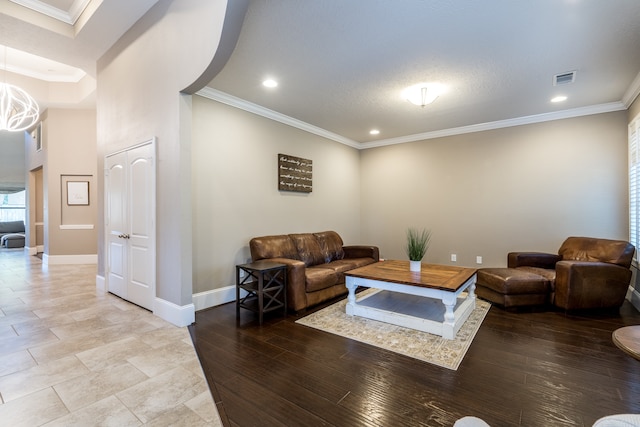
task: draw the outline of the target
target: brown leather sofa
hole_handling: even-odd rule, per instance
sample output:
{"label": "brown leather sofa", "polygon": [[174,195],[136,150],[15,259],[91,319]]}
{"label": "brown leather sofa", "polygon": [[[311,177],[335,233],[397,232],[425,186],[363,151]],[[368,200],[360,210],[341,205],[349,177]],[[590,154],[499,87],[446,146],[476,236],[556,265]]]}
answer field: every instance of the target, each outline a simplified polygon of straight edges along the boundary
{"label": "brown leather sofa", "polygon": [[[557,254],[534,252],[512,252],[508,254],[508,269],[490,269],[478,274],[477,288],[479,297],[485,295],[492,301],[498,296],[504,297],[503,301],[513,301],[513,297],[517,295],[519,303],[514,305],[528,305],[540,302],[539,293],[544,285],[544,281],[548,283],[548,302],[559,308],[566,310],[605,308],[616,308],[621,306],[628,290],[632,273],[630,267],[635,249],[633,245],[625,241],[583,237],[569,237],[562,244]],[[523,290],[534,281],[539,282],[535,293]]]}
{"label": "brown leather sofa", "polygon": [[339,234],[334,231],[294,234],[257,237],[250,239],[250,250],[253,261],[267,260],[287,265],[287,302],[290,309],[296,312],[347,293],[345,283],[344,272],[379,261],[379,249],[375,246],[344,246],[343,241]]}

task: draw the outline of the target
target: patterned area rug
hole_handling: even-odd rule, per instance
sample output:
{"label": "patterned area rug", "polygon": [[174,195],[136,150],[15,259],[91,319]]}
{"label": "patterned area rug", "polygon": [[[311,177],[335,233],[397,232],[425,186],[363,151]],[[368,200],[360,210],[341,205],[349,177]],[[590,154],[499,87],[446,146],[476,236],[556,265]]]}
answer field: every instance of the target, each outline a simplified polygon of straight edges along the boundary
{"label": "patterned area rug", "polygon": [[[476,307],[458,332],[455,339],[449,340],[436,335],[397,326],[356,316],[348,316],[345,311],[346,298],[337,303],[297,320],[296,323],[355,340],[414,358],[456,371],[491,306],[487,301],[476,299]],[[357,295],[360,297],[375,290],[367,290]]]}

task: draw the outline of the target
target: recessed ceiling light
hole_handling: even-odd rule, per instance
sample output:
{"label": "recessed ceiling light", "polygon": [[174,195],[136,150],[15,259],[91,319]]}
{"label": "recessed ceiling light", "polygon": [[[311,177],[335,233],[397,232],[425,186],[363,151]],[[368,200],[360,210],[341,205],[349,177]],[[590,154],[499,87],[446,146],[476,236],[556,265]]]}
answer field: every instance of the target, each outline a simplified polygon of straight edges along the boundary
{"label": "recessed ceiling light", "polygon": [[380,131],[376,129],[372,129],[369,133],[372,135],[376,135],[380,134]]}
{"label": "recessed ceiling light", "polygon": [[276,87],[278,86],[278,82],[272,79],[267,79],[262,82],[262,83],[265,87],[272,88]]}
{"label": "recessed ceiling light", "polygon": [[568,99],[567,98],[566,96],[557,96],[553,98],[552,97],[551,102],[556,103],[562,102]]}

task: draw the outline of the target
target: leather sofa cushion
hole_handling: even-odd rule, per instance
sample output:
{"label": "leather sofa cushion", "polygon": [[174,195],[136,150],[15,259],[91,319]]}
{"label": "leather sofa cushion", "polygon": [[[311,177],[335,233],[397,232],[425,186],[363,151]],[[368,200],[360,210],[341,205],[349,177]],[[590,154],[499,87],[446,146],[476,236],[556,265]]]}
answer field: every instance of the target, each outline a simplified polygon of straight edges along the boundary
{"label": "leather sofa cushion", "polygon": [[343,241],[339,234],[333,231],[324,231],[326,232],[314,233],[320,246],[322,252],[325,258],[325,264],[335,260],[340,260],[344,258]]}
{"label": "leather sofa cushion", "polygon": [[343,272],[368,265],[372,263],[373,258],[348,258],[350,259],[337,260],[327,264],[323,267],[330,268],[338,272]]}
{"label": "leather sofa cushion", "polygon": [[253,260],[256,261],[261,259],[278,258],[286,258],[298,260],[300,259],[296,248],[291,238],[287,235],[277,235],[275,236],[271,236],[257,237],[250,240],[250,250]]}
{"label": "leather sofa cushion", "polygon": [[547,269],[536,267],[528,267],[524,266],[522,267],[517,267],[518,270],[524,271],[535,274],[541,276],[545,278],[550,281],[551,290],[555,289],[556,269]]}
{"label": "leather sofa cushion", "polygon": [[625,241],[583,237],[569,237],[563,243],[558,252],[563,260],[588,261],[597,261],[620,265],[626,268],[630,267],[635,249],[631,244]]}
{"label": "leather sofa cushion", "polygon": [[317,239],[313,233],[304,233],[302,234],[290,234],[289,236],[292,240],[296,248],[298,255],[298,259],[302,260],[307,267],[325,263],[325,258]]}
{"label": "leather sofa cushion", "polygon": [[345,259],[333,261],[329,263],[321,265],[322,268],[330,269],[334,271],[337,275],[337,279],[339,283],[344,283],[345,279],[344,277],[344,273],[353,269],[368,265],[374,262],[373,258],[351,258],[349,259]]}
{"label": "leather sofa cushion", "polygon": [[337,284],[339,276],[336,272],[331,269],[325,268],[324,264],[319,266],[315,266],[307,267],[305,274],[306,282],[305,287],[307,292],[313,292],[331,287]]}
{"label": "leather sofa cushion", "polygon": [[500,294],[510,295],[523,294],[547,294],[549,290],[549,281],[545,278],[539,275],[519,269],[507,268],[484,268],[486,269],[478,269],[476,287],[482,286]]}
{"label": "leather sofa cushion", "polygon": [[[362,260],[356,259],[345,259],[333,261],[322,266],[324,268],[330,269],[338,273],[343,273],[358,267],[365,265]],[[371,261],[369,258],[369,264]]]}

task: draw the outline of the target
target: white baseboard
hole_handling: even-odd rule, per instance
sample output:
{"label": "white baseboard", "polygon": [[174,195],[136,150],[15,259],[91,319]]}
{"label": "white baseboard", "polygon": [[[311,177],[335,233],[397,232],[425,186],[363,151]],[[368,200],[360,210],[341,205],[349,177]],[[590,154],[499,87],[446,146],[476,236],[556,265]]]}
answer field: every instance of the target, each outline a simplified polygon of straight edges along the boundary
{"label": "white baseboard", "polygon": [[37,254],[38,252],[36,247],[29,247],[25,246],[24,249],[24,250],[29,256],[33,256]]}
{"label": "white baseboard", "polygon": [[97,264],[97,254],[77,255],[53,255],[43,254],[43,259],[42,257],[43,264],[49,265],[74,264]]}
{"label": "white baseboard", "polygon": [[[187,326],[195,322],[195,311],[193,303],[185,306],[180,306],[162,299],[156,297],[154,301],[153,314],[179,327]],[[107,292],[106,285],[106,280],[104,276],[100,275],[96,275],[96,290],[103,293]]]}
{"label": "white baseboard", "polygon": [[630,286],[627,294],[627,298],[638,311],[640,311],[640,291],[635,289],[631,286]]}
{"label": "white baseboard", "polygon": [[100,275],[96,275],[96,290],[102,293],[106,292],[106,282],[105,277]]}
{"label": "white baseboard", "polygon": [[234,301],[236,300],[236,296],[235,292],[236,288],[234,285],[198,293],[193,294],[193,303],[195,307],[195,311],[199,311],[208,308]]}
{"label": "white baseboard", "polygon": [[156,297],[154,304],[153,314],[179,327],[182,327],[190,325],[195,322],[195,313],[194,304],[189,304],[184,306],[180,306],[165,300]]}

